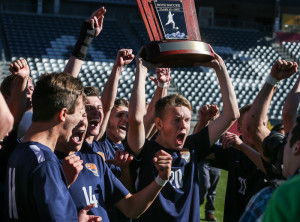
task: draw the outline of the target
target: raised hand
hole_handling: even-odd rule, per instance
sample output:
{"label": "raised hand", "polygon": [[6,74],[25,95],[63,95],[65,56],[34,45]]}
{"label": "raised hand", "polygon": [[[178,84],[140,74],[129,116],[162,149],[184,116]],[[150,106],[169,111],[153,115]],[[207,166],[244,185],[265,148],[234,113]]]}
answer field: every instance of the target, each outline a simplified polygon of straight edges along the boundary
{"label": "raised hand", "polygon": [[132,49],[121,49],[120,51],[119,49],[117,56],[115,64],[116,66],[120,66],[122,67],[130,63],[134,58],[134,54],[132,54]]}
{"label": "raised hand", "polygon": [[15,61],[10,64],[9,70],[11,73],[11,74],[19,76],[23,78],[27,77],[28,76],[29,76],[30,71],[26,61],[25,59],[20,59]]}
{"label": "raised hand", "polygon": [[156,66],[153,64],[144,60],[142,57],[144,56],[146,52],[145,51],[146,47],[144,46],[142,46],[139,51],[135,59],[137,67],[139,65],[141,65],[147,69],[149,70],[157,67],[158,65]]}
{"label": "raised hand", "polygon": [[103,26],[104,14],[106,13],[106,9],[104,7],[100,7],[102,8],[98,9],[92,13],[90,17],[85,21],[88,22],[91,24],[92,29],[96,29],[94,37],[97,37],[102,30]]}
{"label": "raised hand", "polygon": [[168,180],[170,175],[172,163],[172,159],[171,155],[166,152],[167,151],[161,150],[156,153],[154,159],[153,157],[153,161],[155,165],[155,166],[159,173],[159,177],[164,180]]}
{"label": "raised hand", "polygon": [[277,60],[272,67],[270,75],[278,80],[286,79],[298,71],[297,70],[298,65],[296,62],[292,62],[283,60]]}
{"label": "raised hand", "polygon": [[152,76],[149,77],[157,86],[159,82],[161,84],[167,83],[170,84],[171,79],[170,74],[170,68],[156,68],[156,78]]}
{"label": "raised hand", "polygon": [[222,58],[216,53],[214,51],[210,45],[209,46],[210,48],[213,53],[214,57],[214,59],[210,60],[212,61],[193,64],[196,66],[202,66],[212,68],[216,70],[216,71],[221,69],[222,68],[226,67],[224,62]]}
{"label": "raised hand", "polygon": [[170,75],[170,68],[156,68],[157,81],[162,83],[169,82],[171,78]]}
{"label": "raised hand", "polygon": [[78,221],[81,222],[101,222],[102,220],[103,219],[99,216],[92,215],[88,215],[89,210],[93,208],[94,206],[94,204],[90,205],[88,205],[84,208],[78,213]]}
{"label": "raised hand", "polygon": [[235,148],[238,148],[243,142],[237,135],[229,132],[226,132],[222,138],[222,147],[225,148],[229,148],[231,146]]}
{"label": "raised hand", "polygon": [[104,161],[108,164],[113,164],[120,167],[122,169],[129,166],[129,165],[133,159],[134,158],[132,154],[129,154],[129,153],[125,151],[117,150],[115,154],[115,155],[114,159],[110,160],[108,160]]}
{"label": "raised hand", "polygon": [[212,120],[216,119],[219,115],[219,111],[220,111],[218,106],[213,104],[211,105],[204,105],[201,107],[200,107],[198,112],[199,116],[199,121],[207,122],[207,123],[211,120]]}
{"label": "raised hand", "polygon": [[74,154],[67,156],[63,161],[63,169],[67,182],[69,188],[76,180],[79,174],[83,168],[82,164],[83,162],[84,161],[80,160],[80,157],[75,155],[76,154]]}

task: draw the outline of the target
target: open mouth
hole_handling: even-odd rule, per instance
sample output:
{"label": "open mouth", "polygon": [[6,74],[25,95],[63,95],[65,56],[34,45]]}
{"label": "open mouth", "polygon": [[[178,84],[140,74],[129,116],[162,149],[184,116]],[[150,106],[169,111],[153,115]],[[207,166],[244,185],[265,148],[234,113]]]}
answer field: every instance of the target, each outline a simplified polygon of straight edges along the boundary
{"label": "open mouth", "polygon": [[94,120],[96,119],[89,121],[89,124],[93,127],[97,127],[99,123],[99,120]]}
{"label": "open mouth", "polygon": [[121,128],[119,129],[126,131],[127,130],[127,126],[122,125],[118,127]]}
{"label": "open mouth", "polygon": [[79,130],[81,131],[77,131],[72,133],[72,137],[71,137],[73,141],[77,144],[81,144],[84,138],[84,136],[85,130]]}
{"label": "open mouth", "polygon": [[181,133],[177,135],[176,140],[177,144],[182,145],[183,145],[184,140],[185,136],[185,134],[183,133]]}

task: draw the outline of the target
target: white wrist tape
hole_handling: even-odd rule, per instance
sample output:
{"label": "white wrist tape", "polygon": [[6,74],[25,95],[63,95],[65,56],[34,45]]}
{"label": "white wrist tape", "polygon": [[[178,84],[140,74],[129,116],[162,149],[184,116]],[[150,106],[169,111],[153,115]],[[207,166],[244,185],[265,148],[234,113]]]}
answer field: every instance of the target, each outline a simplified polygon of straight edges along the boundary
{"label": "white wrist tape", "polygon": [[159,177],[159,174],[155,179],[155,181],[158,185],[162,187],[166,185],[165,184],[170,180],[164,180]]}
{"label": "white wrist tape", "polygon": [[168,86],[168,82],[166,82],[162,83],[158,81],[158,87],[162,88],[166,88]]}
{"label": "white wrist tape", "polygon": [[280,81],[281,80],[279,80],[275,78],[270,75],[269,75],[266,80],[266,83],[270,84],[269,85],[277,87]]}

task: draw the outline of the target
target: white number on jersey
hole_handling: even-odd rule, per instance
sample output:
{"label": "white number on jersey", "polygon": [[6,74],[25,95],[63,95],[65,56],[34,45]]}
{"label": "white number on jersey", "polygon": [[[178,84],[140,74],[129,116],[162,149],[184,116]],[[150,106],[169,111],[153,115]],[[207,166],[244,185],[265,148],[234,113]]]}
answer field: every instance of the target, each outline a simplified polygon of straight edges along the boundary
{"label": "white number on jersey", "polygon": [[171,171],[170,176],[170,177],[169,181],[171,185],[175,188],[181,188],[183,185],[182,178],[182,174],[181,169],[177,169],[179,170]]}
{"label": "white number on jersey", "polygon": [[93,195],[92,186],[89,186],[89,193],[88,195],[86,187],[82,187],[82,191],[83,190],[87,206],[88,205],[95,204],[95,206],[93,207],[97,208],[98,206],[98,199],[97,201],[96,196],[94,193]]}
{"label": "white number on jersey", "polygon": [[9,168],[9,178],[8,182],[9,190],[9,218],[12,219],[18,219],[18,214],[16,204],[15,187],[15,168]]}
{"label": "white number on jersey", "polygon": [[238,180],[239,178],[240,185],[240,189],[237,191],[243,195],[245,195],[246,187],[246,179],[239,177]]}

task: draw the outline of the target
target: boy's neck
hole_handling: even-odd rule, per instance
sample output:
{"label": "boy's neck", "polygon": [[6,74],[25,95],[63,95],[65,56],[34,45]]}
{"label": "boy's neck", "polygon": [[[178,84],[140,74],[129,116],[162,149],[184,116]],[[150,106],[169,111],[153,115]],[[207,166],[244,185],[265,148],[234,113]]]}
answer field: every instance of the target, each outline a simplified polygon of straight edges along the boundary
{"label": "boy's neck", "polygon": [[32,124],[25,135],[22,141],[22,142],[26,142],[31,141],[40,143],[48,147],[54,152],[58,138],[59,138],[59,129],[57,125],[50,123],[33,122]]}

